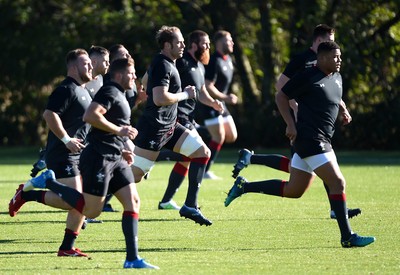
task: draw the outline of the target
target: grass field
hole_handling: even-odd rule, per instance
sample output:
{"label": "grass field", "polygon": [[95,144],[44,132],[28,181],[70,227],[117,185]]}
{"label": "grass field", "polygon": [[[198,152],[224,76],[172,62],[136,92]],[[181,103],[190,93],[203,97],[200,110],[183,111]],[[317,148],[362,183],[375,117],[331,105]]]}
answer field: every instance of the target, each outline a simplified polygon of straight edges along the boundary
{"label": "grass field", "polygon": [[[139,228],[139,254],[153,264],[160,266],[160,271],[141,270],[124,270],[122,266],[125,256],[124,241],[121,226],[121,213],[103,213],[99,218],[105,222],[101,224],[90,224],[81,233],[76,243],[79,248],[90,254],[92,259],[55,257],[62,238],[65,226],[65,212],[32,202],[25,204],[16,217],[12,218],[8,216],[8,203],[18,185],[28,178],[32,164],[37,154],[35,149],[14,148],[0,149],[0,274],[116,274],[129,272],[176,274],[400,274],[400,221],[399,206],[400,152],[338,152],[338,158],[348,184],[347,190],[348,206],[362,208],[362,215],[350,220],[353,230],[363,235],[371,235],[377,238],[376,242],[368,247],[345,249],[341,248],[339,231],[336,222],[329,218],[329,206],[321,180],[316,180],[310,189],[301,199],[293,200],[257,194],[247,194],[236,200],[227,208],[222,204],[233,182],[231,175],[232,165],[236,158],[236,150],[224,150],[212,170],[223,179],[214,181],[204,180],[198,200],[203,213],[215,223],[211,227],[200,226],[180,217],[176,211],[159,211],[157,206],[166,186],[172,162],[158,163],[151,173],[149,180],[139,183],[138,187],[142,201]],[[240,174],[251,180],[274,178],[288,179],[288,174],[260,166],[252,165]],[[187,184],[185,182],[175,199],[180,205],[185,199]],[[122,210],[118,202],[113,198],[112,203],[118,210]],[[279,150],[262,150],[263,154]]]}

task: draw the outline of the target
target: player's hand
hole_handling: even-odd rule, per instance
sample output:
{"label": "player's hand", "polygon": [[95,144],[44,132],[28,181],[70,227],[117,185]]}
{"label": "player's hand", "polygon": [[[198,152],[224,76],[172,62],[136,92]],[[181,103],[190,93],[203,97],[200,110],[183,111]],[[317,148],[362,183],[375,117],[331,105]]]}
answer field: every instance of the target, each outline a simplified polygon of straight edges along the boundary
{"label": "player's hand", "polygon": [[292,146],[297,136],[297,131],[295,125],[291,126],[289,124],[286,128],[286,135],[290,141],[290,143]]}
{"label": "player's hand", "polygon": [[222,102],[218,100],[215,100],[212,104],[212,106],[214,109],[222,114],[224,111],[224,106]]}
{"label": "player's hand", "polygon": [[137,87],[137,104],[140,104],[138,103],[143,102],[147,100],[147,96],[146,91],[144,87],[140,82],[139,85]]}
{"label": "player's hand", "polygon": [[82,143],[83,141],[83,140],[75,138],[71,138],[70,141],[65,144],[66,147],[73,153],[78,153],[86,146]]}
{"label": "player's hand", "polygon": [[346,108],[342,113],[342,119],[343,125],[345,125],[349,124],[352,120],[352,118],[350,114]]}
{"label": "player's hand", "polygon": [[196,98],[196,88],[193,86],[188,85],[188,87],[187,85],[184,89],[184,92],[187,92],[189,96],[189,98]]}
{"label": "player's hand", "polygon": [[237,104],[238,100],[238,99],[236,95],[231,93],[232,94],[227,95],[227,97],[223,100],[228,104],[234,105]]}
{"label": "player's hand", "polygon": [[123,149],[122,151],[122,155],[123,159],[127,162],[129,166],[133,164],[134,162],[134,153],[131,151]]}
{"label": "player's hand", "polygon": [[116,134],[119,136],[126,136],[130,139],[132,140],[135,139],[138,133],[137,129],[129,125],[125,126],[122,126]]}

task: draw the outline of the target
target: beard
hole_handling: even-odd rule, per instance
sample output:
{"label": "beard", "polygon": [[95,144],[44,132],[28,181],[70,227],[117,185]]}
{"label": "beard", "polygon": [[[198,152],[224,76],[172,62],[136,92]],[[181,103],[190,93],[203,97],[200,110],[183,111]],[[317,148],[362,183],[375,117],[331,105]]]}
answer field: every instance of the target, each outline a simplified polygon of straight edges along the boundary
{"label": "beard", "polygon": [[210,57],[209,49],[198,49],[194,54],[196,59],[200,61],[203,65],[207,65],[209,63]]}
{"label": "beard", "polygon": [[92,80],[93,78],[92,79],[92,74],[91,74],[87,72],[79,71],[79,76],[84,83],[86,83]]}

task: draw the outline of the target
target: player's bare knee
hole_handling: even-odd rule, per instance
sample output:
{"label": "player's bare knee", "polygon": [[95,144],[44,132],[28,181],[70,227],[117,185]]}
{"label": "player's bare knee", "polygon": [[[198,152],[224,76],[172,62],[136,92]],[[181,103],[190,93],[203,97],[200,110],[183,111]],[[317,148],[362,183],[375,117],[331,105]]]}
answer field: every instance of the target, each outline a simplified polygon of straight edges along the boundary
{"label": "player's bare knee", "polygon": [[95,209],[93,208],[89,208],[91,209],[87,209],[84,211],[84,215],[88,218],[90,219],[94,219],[96,218],[101,214],[102,210],[102,208]]}

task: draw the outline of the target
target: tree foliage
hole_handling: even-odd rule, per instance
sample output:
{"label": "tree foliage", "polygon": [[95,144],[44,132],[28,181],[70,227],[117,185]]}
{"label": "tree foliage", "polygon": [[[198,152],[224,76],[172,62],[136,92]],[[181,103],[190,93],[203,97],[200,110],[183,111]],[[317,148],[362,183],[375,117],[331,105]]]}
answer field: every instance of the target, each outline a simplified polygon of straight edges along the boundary
{"label": "tree foliage", "polygon": [[154,36],[157,29],[163,25],[175,25],[180,27],[184,35],[195,29],[202,29],[212,35],[217,29],[226,29],[232,33],[235,43],[234,57],[236,68],[235,82],[231,89],[240,97],[240,104],[230,107],[239,129],[239,144],[251,147],[262,146],[284,146],[288,143],[284,137],[284,124],[274,104],[274,83],[292,55],[310,46],[312,30],[318,23],[325,23],[336,28],[336,39],[342,47],[343,60],[342,73],[345,91],[344,98],[355,120],[350,126],[338,127],[335,142],[343,147],[360,148],[400,148],[400,101],[399,97],[400,77],[400,63],[397,55],[400,50],[400,1],[306,0],[173,0],[147,1],[143,0],[65,1],[0,0],[0,40],[2,44],[0,76],[0,145],[42,144],[46,130],[41,116],[48,96],[54,87],[65,75],[66,70],[64,62],[65,53],[74,48],[88,48],[94,44],[108,47],[117,43],[123,44],[133,53],[139,75],[144,73],[154,54],[158,51]]}

